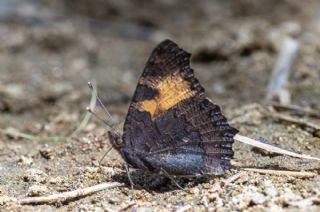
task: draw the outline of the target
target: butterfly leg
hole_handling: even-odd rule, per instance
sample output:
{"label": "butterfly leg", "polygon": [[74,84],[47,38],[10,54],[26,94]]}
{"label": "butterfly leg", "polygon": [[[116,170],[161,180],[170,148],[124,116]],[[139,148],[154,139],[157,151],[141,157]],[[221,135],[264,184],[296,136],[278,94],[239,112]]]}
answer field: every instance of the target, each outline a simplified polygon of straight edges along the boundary
{"label": "butterfly leg", "polygon": [[176,182],[176,181],[173,177],[169,175],[170,174],[166,172],[168,171],[166,171],[162,168],[160,168],[160,171],[170,179],[178,188],[185,191],[186,190],[177,183],[179,182]]}
{"label": "butterfly leg", "polygon": [[129,170],[129,167],[127,163],[125,163],[124,166],[129,180],[131,187],[131,199],[135,199],[134,194],[134,190],[133,192],[134,188],[134,184],[131,177]]}
{"label": "butterfly leg", "polygon": [[105,153],[101,159],[99,161],[99,167],[101,167],[101,163],[103,160],[113,148],[113,146],[111,146]]}

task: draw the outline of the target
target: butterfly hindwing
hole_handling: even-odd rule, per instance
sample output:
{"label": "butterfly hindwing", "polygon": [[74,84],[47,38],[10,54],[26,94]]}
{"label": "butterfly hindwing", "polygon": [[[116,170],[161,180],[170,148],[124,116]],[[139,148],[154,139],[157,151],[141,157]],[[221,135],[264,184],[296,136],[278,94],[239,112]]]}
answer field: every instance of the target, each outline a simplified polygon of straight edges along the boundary
{"label": "butterfly hindwing", "polygon": [[166,40],[159,44],[152,53],[148,61],[138,84],[128,112],[124,127],[124,133],[123,137],[124,145],[120,150],[125,160],[134,167],[154,171],[166,170],[169,174],[184,175],[221,174],[230,166],[230,159],[233,155],[232,147],[233,137],[238,131],[229,126],[226,119],[221,113],[220,108],[205,97],[204,90],[197,80],[194,76],[193,71],[190,67],[190,54],[180,48],[172,41]]}

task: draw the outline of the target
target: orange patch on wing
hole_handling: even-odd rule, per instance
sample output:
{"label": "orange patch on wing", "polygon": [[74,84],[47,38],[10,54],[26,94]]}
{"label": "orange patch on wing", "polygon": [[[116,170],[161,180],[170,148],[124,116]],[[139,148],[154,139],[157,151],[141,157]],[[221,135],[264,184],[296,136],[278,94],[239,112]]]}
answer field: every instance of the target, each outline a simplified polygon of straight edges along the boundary
{"label": "orange patch on wing", "polygon": [[138,111],[144,111],[149,112],[152,118],[156,117],[158,115],[174,106],[183,100],[187,99],[195,95],[195,91],[191,91],[189,83],[183,79],[180,75],[171,75],[154,84],[156,85],[151,86],[158,90],[159,94],[155,99],[147,100],[138,103]]}

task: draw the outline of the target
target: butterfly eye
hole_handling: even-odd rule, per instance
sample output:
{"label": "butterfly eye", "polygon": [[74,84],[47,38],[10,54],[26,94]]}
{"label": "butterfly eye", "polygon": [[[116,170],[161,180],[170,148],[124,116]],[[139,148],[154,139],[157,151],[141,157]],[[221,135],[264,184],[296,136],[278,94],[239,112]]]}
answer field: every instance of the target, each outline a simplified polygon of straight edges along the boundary
{"label": "butterfly eye", "polygon": [[119,150],[123,145],[123,143],[119,132],[109,131],[108,130],[108,135],[110,142],[115,149]]}

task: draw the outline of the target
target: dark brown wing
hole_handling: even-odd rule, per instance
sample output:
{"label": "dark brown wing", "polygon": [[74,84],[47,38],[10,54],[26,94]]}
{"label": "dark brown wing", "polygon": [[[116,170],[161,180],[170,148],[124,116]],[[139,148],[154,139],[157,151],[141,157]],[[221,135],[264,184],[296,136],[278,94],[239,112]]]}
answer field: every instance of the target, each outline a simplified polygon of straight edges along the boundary
{"label": "dark brown wing", "polygon": [[[224,170],[229,168],[230,163],[230,159],[233,155],[232,147],[234,135],[237,133],[237,130],[229,126],[226,119],[221,113],[220,108],[205,97],[204,90],[197,80],[194,76],[193,71],[190,67],[190,54],[181,49],[173,42],[169,40],[165,40],[157,46],[150,56],[136,89],[124,126],[124,136],[123,134],[124,146],[121,152],[126,161],[137,168],[143,168],[152,171],[156,171],[161,168],[172,174],[187,175],[191,175],[207,173],[212,174],[222,174]],[[139,157],[139,161],[135,160]]]}

